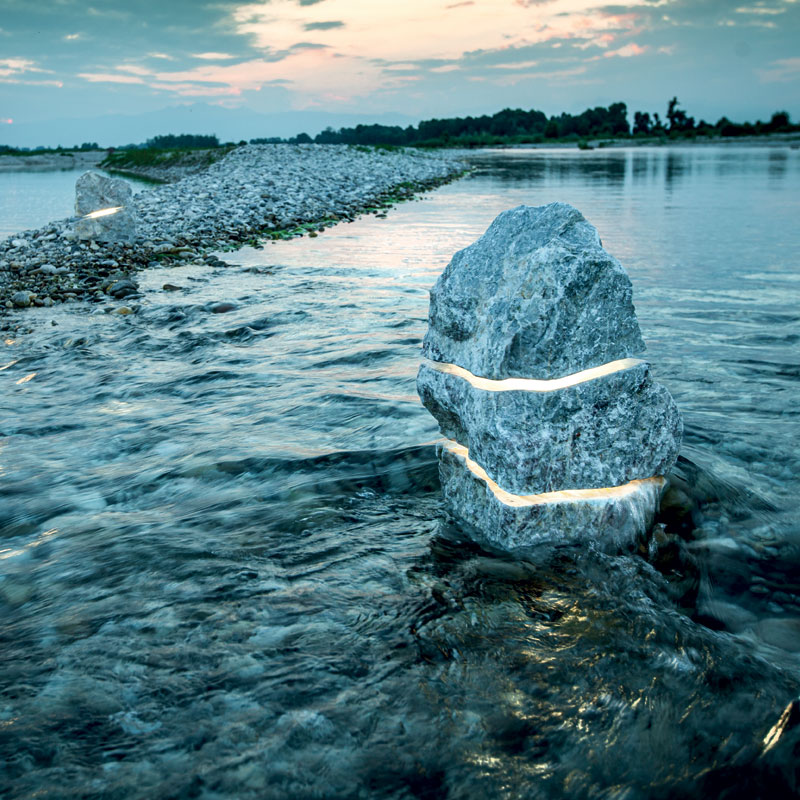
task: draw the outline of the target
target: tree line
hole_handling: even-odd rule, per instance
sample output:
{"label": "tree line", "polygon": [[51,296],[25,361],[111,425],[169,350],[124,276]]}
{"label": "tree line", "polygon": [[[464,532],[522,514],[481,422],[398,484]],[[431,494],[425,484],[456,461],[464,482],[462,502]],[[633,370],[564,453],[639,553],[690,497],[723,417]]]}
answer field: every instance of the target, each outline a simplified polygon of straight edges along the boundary
{"label": "tree line", "polygon": [[701,119],[698,123],[681,107],[676,96],[668,102],[664,119],[657,113],[638,111],[634,113],[633,127],[629,124],[627,106],[622,102],[588,109],[578,114],[563,113],[549,117],[540,110],[505,109],[492,115],[459,117],[424,120],[415,126],[359,125],[335,130],[329,127],[313,138],[305,132],[286,140],[275,137],[251,139],[251,143],[307,143],[394,146],[437,147],[457,146],[468,147],[514,143],[540,143],[551,141],[635,137],[685,138],[722,136],[726,137],[798,131],[800,126],[792,124],[787,111],[775,111],[769,122],[735,123],[724,116],[713,124]]}

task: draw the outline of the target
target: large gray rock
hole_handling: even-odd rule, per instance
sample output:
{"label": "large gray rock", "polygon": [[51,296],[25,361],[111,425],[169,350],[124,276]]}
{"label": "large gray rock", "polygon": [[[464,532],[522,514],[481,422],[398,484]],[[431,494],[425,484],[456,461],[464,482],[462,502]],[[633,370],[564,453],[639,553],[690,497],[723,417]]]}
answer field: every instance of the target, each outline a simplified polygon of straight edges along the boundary
{"label": "large gray rock", "polygon": [[447,441],[439,447],[440,475],[447,514],[478,539],[511,550],[544,542],[590,541],[606,551],[631,546],[650,529],[667,474],[677,458],[682,432],[681,418],[669,392],[651,379],[648,363],[630,357],[645,349],[632,304],[632,285],[620,264],[603,249],[595,229],[572,207],[561,203],[537,208],[520,207],[501,214],[478,242],[455,255],[431,292],[429,322],[417,384],[421,400],[437,420]]}
{"label": "large gray rock", "polygon": [[482,377],[499,379],[510,377],[552,379],[643,352],[644,344],[634,312],[630,280],[618,261],[603,250],[598,233],[575,208],[562,202],[540,207],[521,206],[500,214],[478,241],[455,254],[431,292],[428,331],[423,342],[423,355],[431,360],[456,364]]}
{"label": "large gray rock", "polygon": [[637,361],[618,371],[556,391],[494,391],[477,388],[464,378],[439,371],[432,365],[423,363],[419,371],[417,385],[421,401],[437,420],[443,435],[467,447],[471,458],[490,473],[493,479],[507,491],[520,494],[534,494],[570,489],[614,487],[639,479],[666,474],[676,460],[683,424],[670,392],[652,380],[648,363]]}
{"label": "large gray rock", "polygon": [[133,194],[130,185],[123,180],[110,178],[95,172],[86,172],[77,179],[75,213],[80,217],[75,226],[75,231],[79,239],[106,242],[132,242],[136,237],[136,221],[132,209]]}

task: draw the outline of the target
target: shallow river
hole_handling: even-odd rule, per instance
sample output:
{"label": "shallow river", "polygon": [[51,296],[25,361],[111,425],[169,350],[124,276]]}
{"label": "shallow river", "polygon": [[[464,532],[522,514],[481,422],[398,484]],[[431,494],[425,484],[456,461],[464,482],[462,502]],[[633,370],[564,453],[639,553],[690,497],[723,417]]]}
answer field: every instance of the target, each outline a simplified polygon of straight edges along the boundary
{"label": "shallow river", "polygon": [[[0,796],[69,798],[559,798],[776,797],[797,783],[798,709],[783,728],[769,733],[800,689],[800,413],[800,153],[786,149],[688,147],[632,150],[479,153],[474,175],[390,212],[303,239],[227,254],[228,268],[184,267],[144,273],[141,309],[129,317],[79,313],[76,306],[31,311],[36,331],[0,346]],[[581,209],[632,276],[636,306],[657,379],[669,386],[685,416],[686,436],[657,548],[613,558],[564,546],[515,560],[471,546],[440,522],[434,423],[416,397],[414,380],[427,313],[427,291],[454,251],[473,241],[502,209],[559,200]],[[229,313],[210,313],[220,299],[237,305]]]}

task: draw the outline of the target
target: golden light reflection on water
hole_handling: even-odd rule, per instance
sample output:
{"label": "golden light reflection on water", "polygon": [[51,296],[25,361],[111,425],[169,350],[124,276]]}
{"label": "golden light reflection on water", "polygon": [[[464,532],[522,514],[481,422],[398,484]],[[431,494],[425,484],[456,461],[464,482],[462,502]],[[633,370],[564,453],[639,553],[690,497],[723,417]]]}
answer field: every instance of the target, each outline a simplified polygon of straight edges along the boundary
{"label": "golden light reflection on water", "polygon": [[17,381],[16,380],[16,385],[24,384],[32,380],[37,374],[36,372],[27,375]]}
{"label": "golden light reflection on water", "polygon": [[41,533],[37,538],[21,548],[10,548],[0,549],[0,560],[16,557],[23,555],[28,551],[37,547],[44,543],[49,537],[58,533],[59,528],[52,528]]}
{"label": "golden light reflection on water", "polygon": [[18,360],[16,359],[9,362],[0,368],[0,372],[8,369],[12,366],[18,362]]}
{"label": "golden light reflection on water", "polygon": [[643,359],[625,358],[555,379],[542,380],[538,379],[511,378],[499,380],[482,378],[457,365],[423,359],[423,363],[431,368],[444,374],[450,374],[465,379],[475,388],[487,391],[499,392],[508,391],[550,392],[570,387],[646,363]]}
{"label": "golden light reflection on water", "polygon": [[506,505],[517,508],[530,507],[550,504],[616,500],[630,496],[648,486],[662,487],[666,481],[662,476],[656,476],[645,479],[638,479],[617,487],[563,490],[532,495],[517,495],[506,491],[490,478],[484,469],[469,457],[469,451],[463,446],[452,440],[442,440],[443,446],[454,455],[463,460],[468,469],[477,477],[486,483],[488,487],[499,501]]}

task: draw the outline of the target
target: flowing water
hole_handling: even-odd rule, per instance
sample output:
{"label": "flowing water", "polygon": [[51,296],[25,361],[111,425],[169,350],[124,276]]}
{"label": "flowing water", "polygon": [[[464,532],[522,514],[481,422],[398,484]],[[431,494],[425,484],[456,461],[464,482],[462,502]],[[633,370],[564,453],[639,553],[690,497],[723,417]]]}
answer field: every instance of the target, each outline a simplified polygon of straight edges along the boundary
{"label": "flowing water", "polygon": [[[800,373],[800,153],[785,149],[688,147],[584,152],[503,151],[472,154],[476,173],[379,218],[339,226],[319,236],[228,254],[229,267],[183,267],[145,272],[139,312],[125,317],[68,306],[29,312],[34,331],[0,347],[0,796],[19,798],[556,798],[779,797],[797,788],[798,707],[769,734],[800,689],[800,424],[797,402]],[[516,559],[478,549],[440,521],[434,422],[417,401],[414,382],[430,287],[454,251],[473,241],[502,209],[559,200],[581,209],[632,276],[636,306],[657,379],[669,387],[685,415],[686,437],[656,538],[649,550],[612,557],[562,546]],[[229,313],[211,313],[216,300],[236,305]]]}

